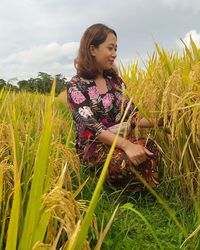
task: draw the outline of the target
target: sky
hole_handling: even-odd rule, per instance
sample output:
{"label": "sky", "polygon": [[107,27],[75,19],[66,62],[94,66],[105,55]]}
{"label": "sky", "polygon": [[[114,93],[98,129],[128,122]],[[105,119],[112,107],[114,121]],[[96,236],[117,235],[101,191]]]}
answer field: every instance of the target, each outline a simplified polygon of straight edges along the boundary
{"label": "sky", "polygon": [[80,39],[87,27],[96,23],[102,23],[117,31],[118,39],[117,65],[120,61],[125,65],[131,62],[136,62],[138,59],[142,61],[147,60],[147,56],[152,54],[155,49],[153,39],[154,38],[160,46],[168,50],[181,50],[181,46],[180,38],[184,39],[187,44],[191,35],[198,46],[200,46],[200,0],[97,0],[10,0],[0,0],[0,78],[10,82],[37,76],[38,72],[45,72],[51,75],[61,74],[66,77],[69,78],[76,73],[73,63],[78,51]]}

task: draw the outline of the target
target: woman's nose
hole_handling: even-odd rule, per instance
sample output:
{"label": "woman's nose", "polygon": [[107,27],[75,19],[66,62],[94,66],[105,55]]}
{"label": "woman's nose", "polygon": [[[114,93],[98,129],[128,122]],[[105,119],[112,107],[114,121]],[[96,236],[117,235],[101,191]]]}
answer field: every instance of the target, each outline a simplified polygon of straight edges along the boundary
{"label": "woman's nose", "polygon": [[112,54],[112,57],[115,58],[117,57],[117,52],[114,50]]}

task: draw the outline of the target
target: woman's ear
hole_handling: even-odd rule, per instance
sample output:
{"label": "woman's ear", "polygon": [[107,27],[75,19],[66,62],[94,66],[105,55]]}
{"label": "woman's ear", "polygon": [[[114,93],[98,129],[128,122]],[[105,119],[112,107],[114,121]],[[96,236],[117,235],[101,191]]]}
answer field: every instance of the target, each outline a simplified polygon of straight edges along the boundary
{"label": "woman's ear", "polygon": [[95,57],[96,55],[96,49],[94,45],[90,45],[90,54]]}

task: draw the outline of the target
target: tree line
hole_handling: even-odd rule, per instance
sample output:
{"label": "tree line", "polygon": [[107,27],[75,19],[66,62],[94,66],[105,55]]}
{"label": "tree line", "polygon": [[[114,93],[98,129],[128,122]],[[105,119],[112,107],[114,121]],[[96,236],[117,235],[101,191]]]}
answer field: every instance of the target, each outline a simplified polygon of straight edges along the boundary
{"label": "tree line", "polygon": [[39,72],[37,77],[35,78],[31,78],[27,80],[21,80],[16,83],[16,85],[14,85],[10,83],[5,81],[4,79],[0,79],[0,89],[4,88],[5,89],[13,91],[20,91],[37,92],[43,94],[45,94],[50,93],[53,81],[53,80],[56,76],[56,91],[55,89],[56,96],[64,90],[66,89],[66,78],[60,74],[58,74],[55,76],[54,77],[48,74],[43,72]]}

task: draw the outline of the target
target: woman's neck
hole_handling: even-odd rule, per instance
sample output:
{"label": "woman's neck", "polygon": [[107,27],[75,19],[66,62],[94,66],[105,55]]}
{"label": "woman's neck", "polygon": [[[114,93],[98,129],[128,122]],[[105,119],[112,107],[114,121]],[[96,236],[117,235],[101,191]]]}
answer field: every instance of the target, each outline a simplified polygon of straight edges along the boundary
{"label": "woman's neck", "polygon": [[104,79],[103,73],[98,75],[97,76],[95,79],[95,80],[99,80]]}
{"label": "woman's neck", "polygon": [[95,79],[95,83],[99,93],[102,94],[104,94],[108,92],[108,88],[107,86],[106,79],[102,76],[104,75],[98,75]]}

